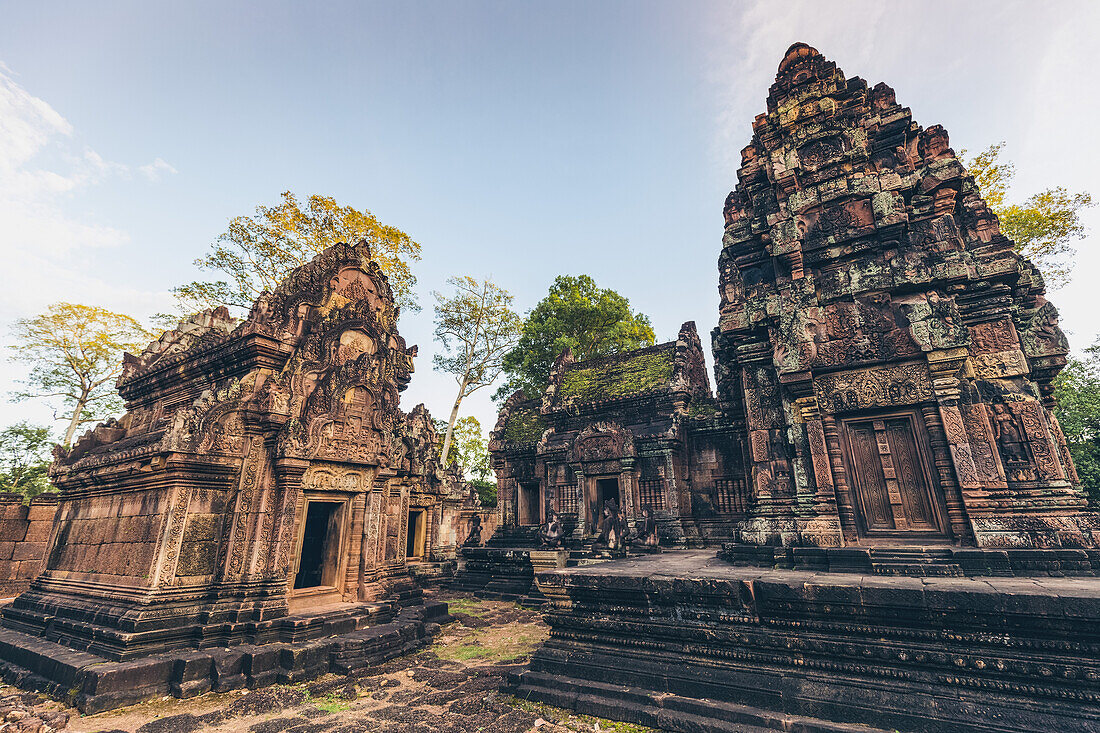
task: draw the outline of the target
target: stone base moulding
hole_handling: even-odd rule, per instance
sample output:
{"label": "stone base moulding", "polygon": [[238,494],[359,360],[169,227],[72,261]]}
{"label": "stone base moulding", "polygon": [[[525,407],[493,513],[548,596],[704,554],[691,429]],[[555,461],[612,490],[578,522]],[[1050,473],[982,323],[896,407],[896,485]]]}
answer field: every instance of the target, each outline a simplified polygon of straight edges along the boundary
{"label": "stone base moulding", "polygon": [[552,636],[534,655],[528,671],[514,677],[510,686],[516,695],[593,714],[684,733],[766,729],[811,732],[850,730],[856,724],[884,730],[930,733],[1076,732],[1100,730],[1100,579],[1093,577],[906,577],[734,567],[706,552],[680,551],[649,558],[538,574],[537,585],[550,601],[543,607]]}
{"label": "stone base moulding", "polygon": [[84,713],[96,713],[168,694],[185,699],[211,691],[220,692],[246,688],[254,689],[278,683],[295,683],[329,673],[352,674],[421,647],[438,631],[440,624],[452,621],[445,603],[435,602],[401,608],[387,623],[365,626],[371,614],[356,614],[354,608],[322,615],[289,616],[279,621],[294,642],[241,645],[200,649],[184,649],[122,662],[112,662],[93,654],[10,629],[0,629],[0,677],[22,688],[43,691],[71,703]]}

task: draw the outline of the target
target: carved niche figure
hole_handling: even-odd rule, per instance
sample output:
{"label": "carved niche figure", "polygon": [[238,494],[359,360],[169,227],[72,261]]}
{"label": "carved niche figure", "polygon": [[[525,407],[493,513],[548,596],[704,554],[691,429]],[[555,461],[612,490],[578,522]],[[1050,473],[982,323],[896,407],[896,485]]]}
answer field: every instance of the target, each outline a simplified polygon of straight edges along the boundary
{"label": "carved niche figure", "polygon": [[641,511],[641,517],[637,527],[637,542],[644,547],[651,548],[657,547],[659,543],[658,527],[649,506],[644,506]]}
{"label": "carved niche figure", "polygon": [[542,545],[546,547],[556,548],[561,547],[564,537],[564,530],[558,514],[555,510],[548,508],[546,521],[540,528],[538,532],[538,536]]}
{"label": "carved niche figure", "polygon": [[994,428],[996,440],[1003,458],[1007,462],[1025,463],[1029,461],[1025,447],[1023,436],[1015,416],[1002,405],[994,405]]}
{"label": "carved niche figure", "polygon": [[626,525],[621,516],[617,501],[613,498],[605,501],[602,513],[598,542],[611,551],[618,551],[623,549]]}
{"label": "carved niche figure", "polygon": [[468,535],[463,544],[464,547],[477,547],[481,546],[481,535],[482,529],[481,525],[482,521],[480,515],[476,513],[471,516],[469,527]]}

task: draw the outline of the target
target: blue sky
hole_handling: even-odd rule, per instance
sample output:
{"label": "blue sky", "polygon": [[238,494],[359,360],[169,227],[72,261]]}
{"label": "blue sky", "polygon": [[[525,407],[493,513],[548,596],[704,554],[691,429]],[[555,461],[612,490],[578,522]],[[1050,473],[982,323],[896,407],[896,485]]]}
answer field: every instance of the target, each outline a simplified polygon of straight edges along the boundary
{"label": "blue sky", "polygon": [[[1091,132],[1100,114],[1100,90],[1092,50],[1100,29],[1100,3],[616,2],[169,3],[168,2],[0,2],[0,250],[6,263],[0,295],[0,331],[7,336],[10,323],[62,298],[144,316],[171,307],[170,287],[199,276],[192,264],[234,217],[276,200],[282,190],[331,195],[404,230],[424,246],[424,260],[416,265],[422,313],[403,315],[400,330],[422,355],[402,406],[425,402],[436,416],[446,416],[455,387],[450,377],[432,372],[432,294],[453,273],[492,277],[515,294],[521,312],[537,303],[557,273],[588,273],[651,317],[660,340],[672,339],[682,321],[695,320],[705,340],[716,319],[721,208],[784,50],[796,40],[812,44],[852,76],[890,83],[921,125],[944,124],[955,147],[976,151],[1002,139],[1018,168],[1015,198],[1058,184],[1100,196],[1100,139]],[[1092,292],[1100,274],[1100,255],[1093,246],[1100,218],[1093,208],[1073,284],[1052,294],[1076,349],[1088,345],[1099,329]],[[45,405],[0,403],[0,425],[23,419],[47,423],[53,414]],[[466,410],[490,428],[495,416],[487,388],[469,399]],[[0,363],[0,389],[8,392],[21,370]]]}

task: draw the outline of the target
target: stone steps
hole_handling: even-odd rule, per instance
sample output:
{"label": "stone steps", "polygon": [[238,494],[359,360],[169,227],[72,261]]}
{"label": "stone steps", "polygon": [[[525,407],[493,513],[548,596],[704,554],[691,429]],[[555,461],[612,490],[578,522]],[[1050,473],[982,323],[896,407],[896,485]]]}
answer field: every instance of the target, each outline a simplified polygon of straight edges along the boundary
{"label": "stone steps", "polygon": [[871,563],[872,573],[876,575],[932,577],[964,577],[964,571],[955,560],[954,555],[949,549],[915,548],[870,548],[869,552]]}
{"label": "stone steps", "polygon": [[773,712],[747,705],[657,693],[624,686],[586,681],[582,684],[567,677],[528,671],[510,678],[508,690],[518,698],[538,701],[583,713],[646,726],[673,733],[768,733],[776,731],[787,733],[886,733],[885,729],[855,724],[837,723],[815,718]]}

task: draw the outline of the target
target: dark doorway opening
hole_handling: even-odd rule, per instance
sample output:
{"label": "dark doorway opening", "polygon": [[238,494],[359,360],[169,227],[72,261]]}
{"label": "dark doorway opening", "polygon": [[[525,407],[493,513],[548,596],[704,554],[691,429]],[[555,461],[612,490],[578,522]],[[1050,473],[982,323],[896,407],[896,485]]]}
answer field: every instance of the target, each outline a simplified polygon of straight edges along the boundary
{"label": "dark doorway opening", "polygon": [[343,503],[311,501],[307,505],[298,570],[295,577],[294,588],[299,589],[335,585],[340,539],[340,520]]}
{"label": "dark doorway opening", "polygon": [[520,525],[532,525],[539,524],[541,520],[540,516],[539,487],[538,483],[526,483],[520,485],[519,489],[518,504],[518,515],[517,520]]}
{"label": "dark doorway opening", "polygon": [[602,478],[597,480],[597,515],[602,514],[603,507],[607,501],[614,499],[621,511],[622,507],[620,493],[619,482],[617,478]]}
{"label": "dark doorway opening", "polygon": [[411,558],[420,558],[424,556],[425,552],[425,521],[426,513],[423,509],[409,510],[407,533],[406,557]]}

